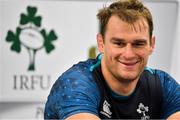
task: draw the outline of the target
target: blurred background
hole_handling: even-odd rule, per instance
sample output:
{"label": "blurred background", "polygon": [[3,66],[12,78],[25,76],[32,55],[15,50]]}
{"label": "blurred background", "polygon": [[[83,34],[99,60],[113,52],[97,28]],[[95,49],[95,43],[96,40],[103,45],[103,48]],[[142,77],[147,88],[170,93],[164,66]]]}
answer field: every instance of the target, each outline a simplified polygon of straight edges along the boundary
{"label": "blurred background", "polygon": [[[99,27],[96,15],[98,10],[104,6],[109,5],[113,0],[0,0],[0,120],[7,119],[43,119],[44,106],[51,88],[56,79],[66,70],[74,64],[80,61],[83,61],[89,58],[94,58],[98,53],[96,43],[96,37]],[[151,56],[149,61],[148,66],[166,71],[170,74],[180,83],[180,74],[177,73],[180,71],[180,34],[180,24],[178,19],[180,19],[179,0],[143,0],[146,6],[151,10],[155,24],[154,33],[156,37],[156,44],[154,52]]]}

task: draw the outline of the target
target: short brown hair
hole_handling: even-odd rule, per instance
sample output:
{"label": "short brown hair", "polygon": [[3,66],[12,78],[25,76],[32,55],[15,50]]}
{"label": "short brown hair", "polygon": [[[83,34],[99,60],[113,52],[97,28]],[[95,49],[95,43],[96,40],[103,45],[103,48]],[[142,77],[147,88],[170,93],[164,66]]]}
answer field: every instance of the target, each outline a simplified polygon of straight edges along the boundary
{"label": "short brown hair", "polygon": [[97,15],[98,18],[100,23],[100,31],[103,36],[104,36],[106,28],[107,22],[108,24],[109,19],[112,15],[116,15],[122,20],[131,24],[132,24],[141,17],[146,18],[144,19],[148,21],[147,22],[149,27],[149,34],[151,38],[153,31],[153,23],[152,16],[150,12],[147,7],[146,7],[138,0],[119,0],[116,2],[112,3],[109,7],[105,7],[101,9]]}

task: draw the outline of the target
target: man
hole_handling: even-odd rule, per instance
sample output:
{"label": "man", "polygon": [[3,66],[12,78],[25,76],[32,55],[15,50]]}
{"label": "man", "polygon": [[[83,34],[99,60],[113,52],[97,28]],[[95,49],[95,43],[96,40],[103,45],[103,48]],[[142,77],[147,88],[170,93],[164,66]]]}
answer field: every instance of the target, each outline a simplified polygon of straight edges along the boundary
{"label": "man", "polygon": [[153,35],[153,23],[151,14],[147,8],[142,3],[137,0],[120,0],[113,3],[108,7],[101,9],[97,15],[101,26],[101,30],[97,37],[98,48],[101,54],[95,59],[90,59],[86,61],[78,63],[61,75],[54,85],[49,96],[47,101],[44,115],[45,119],[65,119],[69,120],[74,119],[140,119],[144,120],[153,119],[180,119],[180,86],[171,76],[164,72],[146,67],[149,55],[152,53],[155,45],[155,38]]}

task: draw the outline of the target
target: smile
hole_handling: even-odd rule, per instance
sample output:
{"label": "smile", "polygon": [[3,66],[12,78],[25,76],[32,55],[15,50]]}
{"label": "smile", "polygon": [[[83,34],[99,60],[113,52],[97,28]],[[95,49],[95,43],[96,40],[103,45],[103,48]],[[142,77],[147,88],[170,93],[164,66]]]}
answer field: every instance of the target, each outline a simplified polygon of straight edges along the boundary
{"label": "smile", "polygon": [[129,62],[119,61],[120,63],[126,66],[133,66],[137,64],[139,62],[137,61]]}

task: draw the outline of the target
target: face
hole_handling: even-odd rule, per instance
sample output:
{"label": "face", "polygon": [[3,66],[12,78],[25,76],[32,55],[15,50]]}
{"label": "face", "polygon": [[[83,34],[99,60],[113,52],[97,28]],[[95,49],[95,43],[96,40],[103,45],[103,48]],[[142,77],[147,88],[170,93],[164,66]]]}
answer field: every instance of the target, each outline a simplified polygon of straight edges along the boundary
{"label": "face", "polygon": [[[117,16],[112,16],[109,20],[108,24],[107,25],[105,35],[103,38],[101,34],[97,35],[98,48],[99,50],[102,54],[102,59],[101,63],[103,74],[105,78],[105,79],[109,79],[127,82],[133,81],[138,79],[143,70],[147,63],[149,55],[151,54],[154,47],[155,40],[153,36],[150,40],[147,22],[142,18],[136,21],[135,23],[131,24],[124,22]],[[150,43],[151,40],[151,45]]]}

